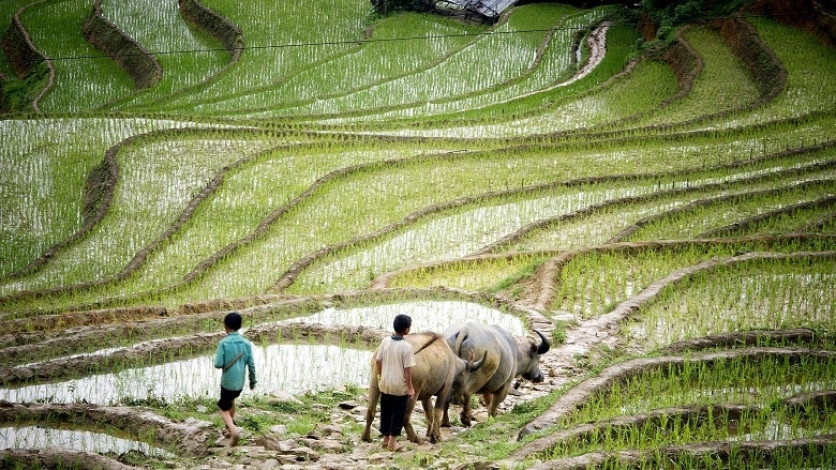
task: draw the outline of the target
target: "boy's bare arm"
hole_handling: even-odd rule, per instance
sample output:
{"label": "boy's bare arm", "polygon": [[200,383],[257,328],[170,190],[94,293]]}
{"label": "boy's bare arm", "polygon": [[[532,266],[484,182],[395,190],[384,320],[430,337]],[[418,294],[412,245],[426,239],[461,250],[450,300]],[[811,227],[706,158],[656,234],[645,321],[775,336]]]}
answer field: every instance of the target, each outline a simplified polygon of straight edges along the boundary
{"label": "boy's bare arm", "polygon": [[404,370],[404,377],[406,382],[407,388],[407,395],[412,398],[415,394],[412,381],[412,368],[407,366]]}

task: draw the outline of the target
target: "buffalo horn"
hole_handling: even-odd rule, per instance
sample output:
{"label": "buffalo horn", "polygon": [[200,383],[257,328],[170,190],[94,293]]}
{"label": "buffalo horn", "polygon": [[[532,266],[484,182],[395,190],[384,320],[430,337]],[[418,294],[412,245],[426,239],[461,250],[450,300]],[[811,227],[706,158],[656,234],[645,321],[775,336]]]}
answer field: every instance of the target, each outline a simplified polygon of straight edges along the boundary
{"label": "buffalo horn", "polygon": [[545,335],[544,335],[540,332],[536,330],[533,331],[542,339],[540,340],[542,340],[539,346],[538,345],[537,353],[541,355],[547,352],[550,348],[550,344],[548,340]]}

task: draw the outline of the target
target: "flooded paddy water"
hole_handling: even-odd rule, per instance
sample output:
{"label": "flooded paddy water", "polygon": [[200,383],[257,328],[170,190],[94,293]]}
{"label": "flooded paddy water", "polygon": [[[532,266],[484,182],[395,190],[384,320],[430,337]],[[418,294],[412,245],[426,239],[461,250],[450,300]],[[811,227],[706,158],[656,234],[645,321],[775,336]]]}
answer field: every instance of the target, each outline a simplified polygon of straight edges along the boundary
{"label": "flooded paddy water", "polygon": [[[196,357],[140,367],[126,367],[119,370],[49,383],[35,383],[13,388],[0,388],[0,400],[15,402],[65,403],[80,402],[102,405],[109,405],[146,400],[161,400],[169,403],[185,399],[215,398],[219,386],[221,372],[213,367],[214,351],[207,351]],[[294,394],[331,389],[346,385],[367,386],[372,350],[343,345],[315,344],[313,338],[292,344],[265,344],[255,341],[253,348],[258,384],[254,391],[245,390],[244,395],[269,395],[281,392]],[[413,332],[433,331],[441,333],[450,326],[467,321],[501,325],[516,336],[525,336],[525,329],[520,318],[475,303],[451,301],[417,301],[392,304],[360,307],[345,309],[327,308],[309,316],[285,320],[279,324],[310,323],[359,326],[391,331],[391,323],[396,314],[405,313],[413,318]],[[127,348],[110,348],[90,353],[90,357],[107,355]],[[243,334],[256,325],[246,325]],[[53,361],[79,356],[71,355]],[[156,338],[157,343],[166,341]]]}
{"label": "flooded paddy water", "polygon": [[469,321],[486,324],[496,324],[508,330],[513,335],[522,336],[526,333],[522,321],[518,318],[495,309],[474,303],[454,301],[416,301],[402,303],[361,307],[346,309],[329,308],[305,317],[284,321],[286,322],[319,323],[327,325],[359,325],[378,328],[387,331],[392,330],[392,321],[397,314],[405,314],[410,316],[413,321],[411,332],[415,333],[429,331],[442,333],[449,327],[459,323]]}
{"label": "flooded paddy water", "polygon": [[172,458],[173,454],[145,443],[116,437],[106,434],[74,429],[60,429],[37,426],[23,426],[19,427],[0,427],[0,450],[58,448],[82,452],[103,453],[114,453],[120,455],[130,452],[139,452],[146,455],[164,458]]}

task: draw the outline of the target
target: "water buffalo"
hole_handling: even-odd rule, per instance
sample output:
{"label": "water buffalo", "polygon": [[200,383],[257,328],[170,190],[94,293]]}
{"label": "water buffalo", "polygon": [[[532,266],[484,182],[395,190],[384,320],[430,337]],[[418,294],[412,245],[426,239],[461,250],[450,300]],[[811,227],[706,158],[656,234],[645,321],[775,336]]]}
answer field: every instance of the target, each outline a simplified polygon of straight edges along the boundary
{"label": "water buffalo", "polygon": [[[460,383],[467,380],[471,372],[479,369],[483,361],[466,361],[456,356],[442,336],[435,333],[408,334],[403,338],[412,345],[416,361],[412,371],[412,378],[415,395],[408,403],[404,421],[404,429],[409,440],[413,442],[421,442],[410,423],[411,415],[417,401],[421,400],[427,421],[427,435],[433,443],[441,441],[440,425],[448,400],[450,392],[454,386],[461,387]],[[380,393],[378,387],[373,355],[371,366],[371,375],[365,428],[361,438],[365,441],[370,441],[370,429],[375,413]],[[437,397],[433,407],[432,396]]]}
{"label": "water buffalo", "polygon": [[[489,416],[495,416],[499,405],[507,396],[515,377],[519,376],[535,382],[543,382],[543,376],[539,368],[539,357],[550,349],[549,340],[541,333],[534,330],[541,340],[539,346],[535,340],[528,338],[518,341],[506,330],[496,325],[487,326],[468,322],[448,329],[445,333],[446,340],[455,354],[461,358],[482,357],[484,362],[479,369],[457,384],[451,393],[450,400],[462,405],[461,423],[469,427],[471,423],[470,397],[474,394],[481,394],[488,409]],[[449,426],[449,418],[445,407],[442,425]]]}

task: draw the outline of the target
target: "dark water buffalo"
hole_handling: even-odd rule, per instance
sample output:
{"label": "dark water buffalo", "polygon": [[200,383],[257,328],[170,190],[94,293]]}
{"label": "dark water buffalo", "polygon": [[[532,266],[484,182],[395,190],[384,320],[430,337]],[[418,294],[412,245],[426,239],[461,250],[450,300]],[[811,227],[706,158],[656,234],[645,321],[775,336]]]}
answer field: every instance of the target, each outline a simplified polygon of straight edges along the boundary
{"label": "dark water buffalo", "polygon": [[[466,427],[471,425],[470,397],[475,394],[481,394],[488,409],[489,416],[495,416],[499,405],[508,395],[514,379],[518,376],[536,382],[543,382],[543,376],[539,368],[539,357],[550,349],[550,342],[541,332],[534,331],[540,338],[540,344],[528,337],[518,341],[506,330],[496,325],[482,325],[469,322],[452,327],[445,332],[447,342],[456,355],[462,358],[482,357],[484,362],[478,370],[470,374],[467,379],[459,382],[451,393],[451,400],[462,405],[461,421]],[[446,406],[442,425],[450,425]]]}
{"label": "dark water buffalo", "polygon": [[[477,371],[483,362],[465,361],[454,354],[442,336],[434,333],[407,334],[404,339],[412,345],[416,361],[412,371],[412,378],[415,395],[413,400],[409,400],[404,420],[404,429],[409,440],[413,442],[420,441],[410,422],[411,415],[417,401],[421,400],[428,425],[426,434],[433,443],[441,440],[440,425],[448,400],[450,392],[454,386],[460,387],[462,382],[467,380],[472,371]],[[373,355],[371,366],[371,375],[365,429],[362,435],[363,441],[371,441],[370,429],[375,413],[380,393],[378,386]],[[436,397],[434,407],[432,401],[432,396]]]}

